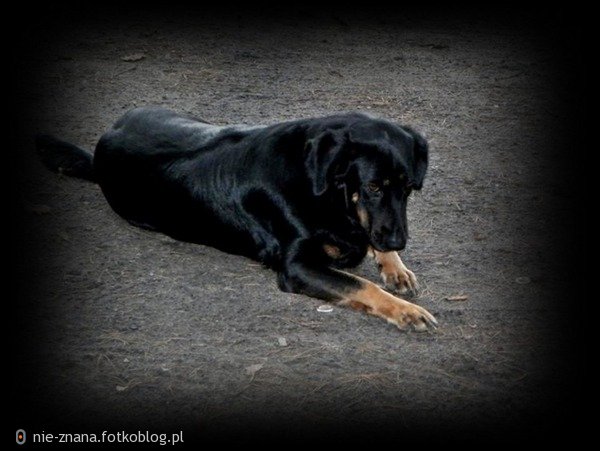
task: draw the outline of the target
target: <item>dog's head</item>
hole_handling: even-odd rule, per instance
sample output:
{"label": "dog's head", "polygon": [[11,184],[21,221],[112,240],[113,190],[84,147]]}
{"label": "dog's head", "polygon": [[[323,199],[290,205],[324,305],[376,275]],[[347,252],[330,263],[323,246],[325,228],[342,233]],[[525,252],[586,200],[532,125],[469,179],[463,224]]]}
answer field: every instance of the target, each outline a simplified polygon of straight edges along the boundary
{"label": "dog's head", "polygon": [[366,229],[373,247],[382,252],[404,249],[408,238],[406,211],[408,198],[413,190],[421,189],[428,164],[428,148],[426,140],[414,130],[387,121],[363,116],[348,125],[327,129],[308,141],[306,164],[314,196],[330,196],[333,202],[346,202],[348,214]]}

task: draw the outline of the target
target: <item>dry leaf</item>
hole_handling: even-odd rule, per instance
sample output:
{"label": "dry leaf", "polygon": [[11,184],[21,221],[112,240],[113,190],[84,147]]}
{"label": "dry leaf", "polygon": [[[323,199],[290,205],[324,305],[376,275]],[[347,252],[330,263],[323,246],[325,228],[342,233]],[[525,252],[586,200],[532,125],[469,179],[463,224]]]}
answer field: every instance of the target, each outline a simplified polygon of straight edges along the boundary
{"label": "dry leaf", "polygon": [[139,61],[145,58],[146,57],[145,54],[141,53],[138,53],[134,54],[128,55],[121,57],[122,62],[123,61],[128,62],[134,62]]}
{"label": "dry leaf", "polygon": [[47,214],[51,212],[51,208],[50,207],[46,205],[37,204],[35,205],[28,205],[27,208],[28,211],[33,213],[39,215]]}

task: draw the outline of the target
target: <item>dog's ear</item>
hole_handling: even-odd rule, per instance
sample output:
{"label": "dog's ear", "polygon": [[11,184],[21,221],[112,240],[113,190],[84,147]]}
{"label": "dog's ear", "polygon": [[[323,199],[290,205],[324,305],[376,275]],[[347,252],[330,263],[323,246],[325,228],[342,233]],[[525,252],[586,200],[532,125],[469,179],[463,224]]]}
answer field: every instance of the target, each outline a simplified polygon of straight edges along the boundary
{"label": "dog's ear", "polygon": [[314,196],[319,196],[325,193],[334,179],[336,170],[339,170],[343,163],[343,150],[345,146],[345,139],[343,134],[332,130],[328,130],[320,134],[314,138],[308,140],[305,147],[306,153],[305,165],[307,173],[312,182],[312,188]]}
{"label": "dog's ear", "polygon": [[423,183],[428,167],[428,144],[425,138],[419,133],[411,129],[407,128],[407,131],[412,135],[414,140],[413,157],[413,185],[414,189],[419,190],[422,188]]}

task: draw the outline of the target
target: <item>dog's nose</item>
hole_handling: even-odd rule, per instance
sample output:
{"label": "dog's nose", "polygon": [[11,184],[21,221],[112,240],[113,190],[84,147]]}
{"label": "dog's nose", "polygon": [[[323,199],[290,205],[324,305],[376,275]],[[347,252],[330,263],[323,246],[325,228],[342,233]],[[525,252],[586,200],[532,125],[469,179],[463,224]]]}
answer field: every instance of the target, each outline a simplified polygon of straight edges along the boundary
{"label": "dog's nose", "polygon": [[389,232],[385,233],[379,232],[374,234],[374,241],[382,251],[397,251],[402,250],[405,248],[407,240],[402,233],[391,233]]}
{"label": "dog's nose", "polygon": [[397,250],[395,251],[403,250],[406,246],[406,240],[404,237],[398,236],[392,236],[388,237],[385,243],[386,247],[390,250]]}

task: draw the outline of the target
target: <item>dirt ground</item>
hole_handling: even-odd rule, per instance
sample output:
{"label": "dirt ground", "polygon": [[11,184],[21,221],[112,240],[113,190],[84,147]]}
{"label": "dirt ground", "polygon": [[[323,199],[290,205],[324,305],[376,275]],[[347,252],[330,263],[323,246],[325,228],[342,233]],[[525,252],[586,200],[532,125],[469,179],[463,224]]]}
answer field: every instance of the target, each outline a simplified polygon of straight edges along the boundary
{"label": "dirt ground", "polygon": [[[20,422],[54,431],[76,425],[184,430],[191,435],[237,438],[302,430],[328,434],[358,434],[371,441],[374,432],[424,440],[451,432],[466,437],[515,431],[535,438],[541,422],[551,424],[563,417],[572,389],[565,385],[578,370],[562,351],[571,338],[558,316],[570,281],[561,275],[559,252],[563,228],[557,226],[570,192],[554,164],[567,135],[558,54],[547,34],[523,21],[395,17],[367,18],[330,14],[319,17],[308,12],[291,16],[256,18],[202,16],[73,23],[60,33],[50,25],[37,29],[22,74],[22,99],[32,110],[20,126],[19,206],[25,258],[19,259],[18,308],[23,351],[19,357],[16,388],[34,401]],[[435,333],[404,333],[376,318],[341,308],[320,314],[318,300],[278,291],[274,274],[250,260],[131,227],[110,210],[97,185],[48,173],[34,157],[33,134],[43,130],[92,150],[99,136],[127,109],[152,104],[192,113],[217,124],[262,124],[352,110],[367,111],[417,128],[429,138],[432,160],[424,188],[409,204],[410,241],[403,257],[424,288],[416,301],[436,315],[441,327]],[[378,282],[375,264],[367,260],[355,272]],[[467,301],[445,301],[445,297],[467,295]]]}

